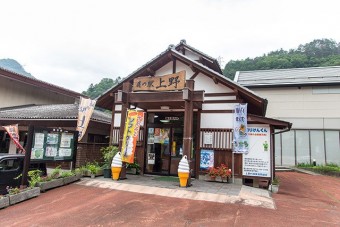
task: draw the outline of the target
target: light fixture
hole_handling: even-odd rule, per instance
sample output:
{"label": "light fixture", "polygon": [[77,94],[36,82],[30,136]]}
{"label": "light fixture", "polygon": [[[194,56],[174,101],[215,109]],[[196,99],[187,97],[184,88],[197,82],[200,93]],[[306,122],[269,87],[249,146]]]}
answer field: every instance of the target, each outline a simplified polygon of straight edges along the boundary
{"label": "light fixture", "polygon": [[154,118],[158,118],[158,115],[154,115]]}
{"label": "light fixture", "polygon": [[168,106],[161,106],[159,107],[163,110],[169,110],[171,108]]}
{"label": "light fixture", "polygon": [[169,123],[171,121],[169,120],[160,120],[160,122],[165,123]]}

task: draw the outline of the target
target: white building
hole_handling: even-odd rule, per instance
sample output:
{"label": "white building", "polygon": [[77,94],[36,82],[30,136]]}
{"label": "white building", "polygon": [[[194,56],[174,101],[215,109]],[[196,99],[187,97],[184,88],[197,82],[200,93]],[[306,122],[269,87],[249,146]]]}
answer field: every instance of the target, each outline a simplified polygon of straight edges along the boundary
{"label": "white building", "polygon": [[273,118],[279,119],[293,123],[292,131],[275,136],[276,156],[276,165],[295,165],[298,163],[310,163],[315,159],[317,164],[334,163],[340,164],[340,66],[334,66],[330,67],[323,67],[269,70],[247,71],[236,72],[235,81],[241,85],[250,89],[269,101],[267,109],[267,116]]}

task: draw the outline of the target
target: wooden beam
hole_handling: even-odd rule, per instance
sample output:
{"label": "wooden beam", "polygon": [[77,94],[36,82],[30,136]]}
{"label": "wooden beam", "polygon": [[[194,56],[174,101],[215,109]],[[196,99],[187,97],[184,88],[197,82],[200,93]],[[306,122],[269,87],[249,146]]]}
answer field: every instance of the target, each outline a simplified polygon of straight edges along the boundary
{"label": "wooden beam", "polygon": [[228,92],[224,93],[205,93],[205,97],[213,97],[228,96],[236,96],[237,94],[237,92]]}
{"label": "wooden beam", "polygon": [[173,58],[172,62],[173,60],[173,66],[172,73],[176,73],[176,58]]}
{"label": "wooden beam", "polygon": [[201,110],[201,113],[234,113],[234,111],[232,110]]}
{"label": "wooden beam", "polygon": [[115,110],[115,106],[116,106],[114,102],[112,106],[112,112],[111,121],[110,134],[109,143],[111,146],[112,142],[113,132],[114,126],[114,122],[115,112],[116,114]]}
{"label": "wooden beam", "polygon": [[[164,92],[134,93],[130,93],[128,97],[128,102],[131,103],[156,103],[173,102],[177,102],[184,101],[183,98],[183,91],[174,91],[172,92]],[[192,101],[197,102],[203,102],[204,100],[204,91],[194,91],[192,95]]]}
{"label": "wooden beam", "polygon": [[243,100],[241,99],[237,99],[235,100],[205,100],[204,103],[210,103],[208,104],[213,103],[243,103]]}
{"label": "wooden beam", "polygon": [[199,73],[199,71],[195,72],[190,78],[192,80],[196,78]]}
{"label": "wooden beam", "polygon": [[193,72],[197,72],[198,71],[191,63],[189,66]]}
{"label": "wooden beam", "polygon": [[155,71],[153,70],[149,67],[148,69],[147,67],[147,72],[152,76],[156,75],[155,74]]}

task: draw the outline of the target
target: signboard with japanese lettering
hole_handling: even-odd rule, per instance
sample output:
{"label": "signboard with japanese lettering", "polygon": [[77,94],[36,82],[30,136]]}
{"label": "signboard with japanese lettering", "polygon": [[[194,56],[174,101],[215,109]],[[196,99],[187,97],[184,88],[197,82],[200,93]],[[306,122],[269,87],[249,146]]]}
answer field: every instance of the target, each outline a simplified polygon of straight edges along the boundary
{"label": "signboard with japanese lettering", "polygon": [[185,71],[181,71],[177,73],[162,76],[148,77],[139,77],[134,79],[133,84],[133,91],[162,91],[179,90],[183,89],[185,86],[185,77],[186,73]]}
{"label": "signboard with japanese lettering", "polygon": [[234,152],[237,153],[247,153],[249,145],[248,145],[247,124],[247,104],[238,104],[235,106],[234,113],[234,134],[233,132],[234,139],[233,144],[234,142]]}
{"label": "signboard with japanese lettering", "polygon": [[271,173],[270,150],[270,129],[269,125],[248,125],[247,131],[249,144],[249,151],[247,154],[243,154],[243,176],[267,177],[271,177]]}

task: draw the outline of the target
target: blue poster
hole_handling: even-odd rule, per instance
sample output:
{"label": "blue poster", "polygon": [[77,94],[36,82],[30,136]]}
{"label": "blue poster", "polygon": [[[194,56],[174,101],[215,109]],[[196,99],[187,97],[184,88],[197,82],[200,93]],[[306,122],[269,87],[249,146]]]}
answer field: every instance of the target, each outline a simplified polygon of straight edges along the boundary
{"label": "blue poster", "polygon": [[234,115],[234,131],[233,135],[234,139],[233,143],[234,147],[234,152],[237,153],[248,153],[249,147],[248,141],[247,126],[247,104],[239,104],[235,106]]}
{"label": "blue poster", "polygon": [[212,150],[203,150],[202,148],[201,152],[200,165],[200,169],[205,170],[210,169],[208,168],[214,167],[214,151]]}

